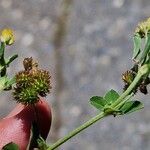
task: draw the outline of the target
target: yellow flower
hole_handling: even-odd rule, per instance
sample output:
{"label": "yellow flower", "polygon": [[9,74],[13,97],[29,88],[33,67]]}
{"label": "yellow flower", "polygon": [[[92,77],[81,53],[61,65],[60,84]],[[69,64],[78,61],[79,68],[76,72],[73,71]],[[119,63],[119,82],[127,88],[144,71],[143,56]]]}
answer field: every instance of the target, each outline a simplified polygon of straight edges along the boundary
{"label": "yellow flower", "polygon": [[7,43],[6,44],[6,45],[10,45],[14,43],[14,34],[12,30],[10,29],[3,29],[1,32],[0,38],[1,42]]}
{"label": "yellow flower", "polygon": [[146,36],[145,35],[149,32],[150,32],[150,18],[148,18],[148,19],[138,24],[138,25],[135,30],[135,33],[139,33],[140,34],[142,38]]}

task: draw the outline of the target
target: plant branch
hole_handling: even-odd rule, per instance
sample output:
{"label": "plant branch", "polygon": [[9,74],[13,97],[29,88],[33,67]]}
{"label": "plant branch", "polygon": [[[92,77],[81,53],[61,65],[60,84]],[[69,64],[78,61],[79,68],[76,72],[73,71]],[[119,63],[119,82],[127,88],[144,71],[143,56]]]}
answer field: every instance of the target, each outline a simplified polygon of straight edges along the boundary
{"label": "plant branch", "polygon": [[99,120],[100,120],[106,116],[108,115],[106,114],[102,112],[103,113],[101,113],[96,116],[92,118],[88,121],[79,127],[69,133],[67,133],[69,134],[59,140],[47,149],[48,150],[53,150],[57,148],[64,143],[79,133],[90,126],[95,123]]}
{"label": "plant branch", "polygon": [[142,66],[139,70],[135,78],[128,88],[127,89],[127,90],[123,92],[121,96],[113,103],[111,107],[115,108],[113,107],[115,107],[122,102],[122,103],[125,102],[125,98],[132,93],[133,89],[134,89],[141,79],[145,74],[149,73],[150,69],[148,64],[146,64]]}
{"label": "plant branch", "polygon": [[[144,64],[146,65],[141,66],[135,78],[131,84],[127,89],[126,91],[122,93],[122,94],[110,107],[114,108],[114,109],[121,105],[122,105],[128,100],[130,99],[126,97],[128,96],[131,97],[133,96],[132,91],[133,93],[133,90],[139,82],[143,76],[148,75],[150,71],[150,65],[148,64]],[[103,112],[99,114],[88,121],[79,127],[69,133],[64,137],[59,140],[47,149],[48,150],[53,150],[55,149],[73,137],[82,131],[98,121],[105,117],[109,115],[109,114]]]}

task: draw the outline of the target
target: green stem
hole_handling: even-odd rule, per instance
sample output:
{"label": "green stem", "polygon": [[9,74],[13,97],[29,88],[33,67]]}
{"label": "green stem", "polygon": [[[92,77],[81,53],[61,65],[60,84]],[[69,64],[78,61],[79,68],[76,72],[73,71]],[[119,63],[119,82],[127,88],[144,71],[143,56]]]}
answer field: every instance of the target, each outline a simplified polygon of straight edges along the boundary
{"label": "green stem", "polygon": [[126,97],[131,94],[133,90],[137,85],[143,76],[150,72],[150,65],[148,64],[146,64],[142,66],[139,70],[134,80],[133,81],[124,93],[122,93],[122,95],[110,106],[113,108],[117,106],[121,103],[124,102]]}
{"label": "green stem", "polygon": [[59,140],[47,149],[48,150],[54,150],[55,149],[70,139],[74,136],[81,132],[83,130],[87,128],[104,117],[107,116],[105,113],[101,113],[96,116],[92,118],[88,121],[79,127],[69,133],[67,133],[69,134]]}
{"label": "green stem", "polygon": [[111,107],[116,107],[121,101],[122,103],[122,100],[126,98],[129,94],[131,94],[132,91],[139,82],[142,76],[141,73],[138,73],[134,80],[133,81],[124,93],[113,103]]}
{"label": "green stem", "polygon": [[[146,64],[142,66],[141,67],[138,72],[135,78],[131,84],[123,94],[122,92],[122,94],[111,106],[112,108],[116,108],[121,105],[126,101],[128,100],[127,96],[132,96],[133,89],[135,88],[143,76],[149,74],[150,72],[150,65],[148,64]],[[79,127],[72,131],[67,135],[59,140],[47,149],[48,150],[53,150],[55,149],[73,137],[79,133],[93,124],[100,120],[106,116],[110,115],[108,114],[103,112],[99,114],[88,121]]]}
{"label": "green stem", "polygon": [[120,107],[124,105],[125,102],[131,99],[131,96],[132,98],[134,94],[133,93],[131,94],[127,97],[123,99],[122,100],[116,107],[114,107],[116,110],[120,108]]}

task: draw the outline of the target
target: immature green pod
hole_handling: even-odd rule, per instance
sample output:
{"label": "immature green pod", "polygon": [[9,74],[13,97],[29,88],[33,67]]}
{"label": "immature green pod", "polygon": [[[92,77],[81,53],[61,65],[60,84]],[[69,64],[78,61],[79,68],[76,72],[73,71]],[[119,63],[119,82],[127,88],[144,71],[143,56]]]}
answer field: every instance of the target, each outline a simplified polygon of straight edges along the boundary
{"label": "immature green pod", "polygon": [[37,62],[33,61],[32,57],[30,58],[25,58],[23,62],[25,70],[21,71],[20,72],[16,74],[16,85],[14,88],[13,95],[15,100],[19,103],[21,103],[25,105],[33,104],[38,102],[39,100],[39,96],[44,97],[49,93],[51,88],[50,83],[50,75],[48,71],[44,70],[38,68],[38,66]]}

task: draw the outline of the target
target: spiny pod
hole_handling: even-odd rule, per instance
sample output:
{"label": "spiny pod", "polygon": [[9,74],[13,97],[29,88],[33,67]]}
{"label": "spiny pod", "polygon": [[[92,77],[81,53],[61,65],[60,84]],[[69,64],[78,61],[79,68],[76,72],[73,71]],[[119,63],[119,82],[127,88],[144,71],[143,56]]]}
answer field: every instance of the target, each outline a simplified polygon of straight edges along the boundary
{"label": "spiny pod", "polygon": [[48,71],[44,70],[38,68],[38,63],[33,60],[31,56],[30,58],[25,58],[23,62],[24,68],[26,70],[20,71],[20,72],[16,74],[16,85],[14,88],[13,95],[15,100],[19,103],[21,103],[25,105],[28,105],[37,103],[39,100],[39,96],[44,97],[49,93],[51,88],[50,83],[50,75]]}

